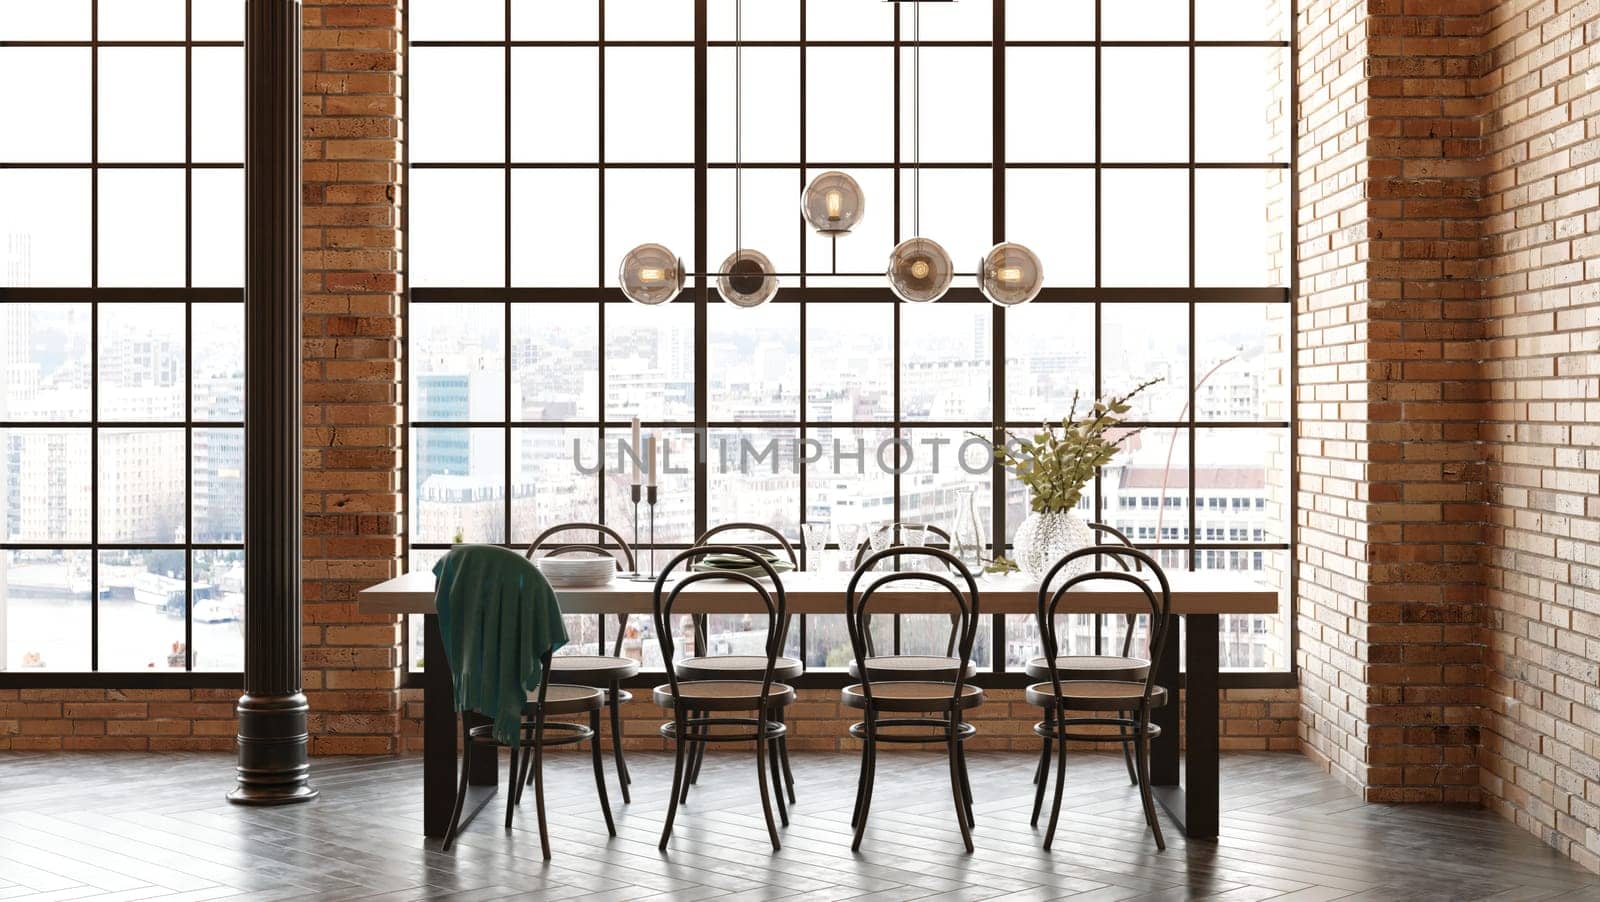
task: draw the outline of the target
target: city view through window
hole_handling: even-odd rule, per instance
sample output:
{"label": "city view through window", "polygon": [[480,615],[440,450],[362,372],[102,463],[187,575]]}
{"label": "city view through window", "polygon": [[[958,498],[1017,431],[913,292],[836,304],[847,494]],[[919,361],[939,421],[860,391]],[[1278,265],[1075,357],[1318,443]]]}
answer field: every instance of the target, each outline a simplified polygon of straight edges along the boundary
{"label": "city view through window", "polygon": [[[657,566],[711,525],[741,520],[773,525],[800,548],[800,523],[949,525],[969,494],[994,554],[1008,543],[1029,509],[1024,485],[991,469],[980,443],[1002,428],[1028,432],[1102,396],[1160,379],[1135,401],[1124,451],[1084,496],[1080,511],[1152,549],[1165,567],[1244,571],[1286,587],[1290,554],[1287,55],[1282,4],[1201,4],[1192,27],[1116,4],[1093,5],[1008,1],[998,37],[993,3],[930,4],[921,12],[919,60],[911,5],[818,1],[745,4],[743,68],[736,68],[732,3],[712,3],[702,24],[690,2],[533,5],[413,3],[408,84],[408,524],[411,568],[431,566],[456,540],[525,546],[546,526],[595,519],[648,546],[647,519],[634,535],[628,422],[638,416],[665,451],[654,537]],[[962,285],[936,305],[896,303],[881,276],[890,247],[916,230],[945,244],[963,273],[996,240],[1021,241],[1043,258],[1047,288],[1031,305],[1001,311]],[[703,274],[733,250],[739,241],[768,255],[781,275],[777,298],[758,310],[732,307],[701,279],[667,306],[634,306],[616,288],[620,257],[639,242],[662,242]],[[864,222],[835,243],[810,232],[797,212],[800,189],[828,168],[852,173],[868,196]],[[1229,669],[1288,669],[1288,593],[1279,616],[1223,617],[1222,662]],[[842,616],[810,616],[788,639],[813,668],[842,666],[850,654]],[[1015,670],[1039,647],[1032,617],[1012,617],[977,640],[980,663]],[[758,652],[765,623],[711,617],[711,651]],[[901,650],[944,648],[947,620],[901,617]],[[615,637],[615,621],[570,617],[571,652],[594,652]],[[1075,650],[1120,644],[1120,618],[1073,623]],[[650,666],[661,662],[648,617],[632,618],[623,647]],[[837,547],[804,567],[846,567]],[[736,148],[735,96],[743,96],[743,130]],[[420,657],[420,629],[412,629],[412,666]],[[562,90],[543,90],[559,70]]]}

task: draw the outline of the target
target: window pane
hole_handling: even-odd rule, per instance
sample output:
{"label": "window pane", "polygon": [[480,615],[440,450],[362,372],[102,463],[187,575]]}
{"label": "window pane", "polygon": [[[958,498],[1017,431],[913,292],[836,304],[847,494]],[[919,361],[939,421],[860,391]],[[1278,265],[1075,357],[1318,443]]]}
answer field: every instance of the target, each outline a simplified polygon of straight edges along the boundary
{"label": "window pane", "polygon": [[1111,47],[1102,50],[1102,154],[1104,160],[1115,162],[1159,162],[1188,160],[1189,93],[1189,52],[1183,48]]}
{"label": "window pane", "polygon": [[0,538],[8,542],[49,543],[80,543],[90,541],[91,472],[90,431],[86,429],[39,429],[13,428],[0,430],[0,450],[4,453],[5,477],[0,484],[5,496],[6,516],[0,527]]}
{"label": "window pane", "polygon": [[895,307],[891,304],[816,303],[807,305],[807,404],[809,420],[854,422],[893,419],[893,319]]}
{"label": "window pane", "polygon": [[242,41],[244,37],[244,0],[200,0],[191,4],[191,29],[194,40]]}
{"label": "window pane", "polygon": [[1188,172],[1180,170],[1107,170],[1100,174],[1103,194],[1101,238],[1102,256],[1102,284],[1109,286],[1179,286],[1188,284],[1189,249],[1188,206]]}
{"label": "window pane", "polygon": [[199,543],[239,543],[243,542],[244,470],[244,431],[236,428],[193,429],[192,436],[192,540]]}
{"label": "window pane", "polygon": [[[973,122],[988,123],[993,119],[992,49],[968,47],[923,47],[920,70],[921,88],[920,143],[921,159],[926,162],[985,162],[993,159],[993,129],[973,126]],[[902,161],[915,160],[917,121],[914,113],[917,94],[914,90],[914,51],[901,48],[901,109],[900,136]],[[858,83],[857,91],[873,82]]]}
{"label": "window pane", "polygon": [[1090,170],[1034,170],[1010,169],[1006,174],[1006,237],[1030,248],[1043,259],[1044,285],[1082,287],[1095,285],[1095,234],[1094,173]]}
{"label": "window pane", "polygon": [[[809,454],[817,459],[806,464],[806,521],[830,521],[834,527],[833,540],[842,547],[827,559],[842,569],[852,569],[853,546],[864,537],[867,524],[887,522],[893,518],[894,487],[892,473],[878,463],[880,449],[884,449],[885,459],[893,461],[893,432],[889,429],[858,429],[826,428],[809,430],[807,436],[819,450]],[[808,615],[805,660],[809,667],[845,667],[852,656],[843,615]],[[855,527],[856,543],[849,542],[845,531]]]}
{"label": "window pane", "polygon": [[[11,89],[0,91],[0,120],[9,124],[0,133],[0,160],[28,162],[89,162],[90,154],[90,50],[78,48],[0,47],[0,83],[11,86],[28,85],[27,90]],[[0,5],[0,16],[17,7],[51,6],[55,4],[12,3]],[[0,19],[0,34],[9,34],[5,19]]]}
{"label": "window pane", "polygon": [[[1123,446],[1115,461],[1102,470],[1103,520],[1122,531],[1138,544],[1155,543],[1178,544],[1189,540],[1189,515],[1187,506],[1189,475],[1188,430],[1176,428],[1147,428],[1130,435],[1119,431]],[[1187,554],[1172,554],[1160,559],[1164,567],[1186,567]]]}
{"label": "window pane", "polygon": [[194,333],[193,392],[193,418],[197,421],[221,421],[238,422],[243,420],[244,371],[243,358],[244,312],[242,303],[198,303],[191,306],[190,314]]}
{"label": "window pane", "polygon": [[182,169],[131,169],[99,171],[99,278],[101,286],[183,286],[185,279],[185,187]]}
{"label": "window pane", "polygon": [[1077,395],[1080,406],[1093,400],[1095,371],[1094,308],[1091,304],[1036,304],[1007,310],[1007,384],[1006,388],[1007,420],[1020,420],[1030,427],[1046,420],[1057,422],[1066,415],[1072,399]]}
{"label": "window pane", "polygon": [[87,420],[90,416],[90,363],[91,309],[89,304],[26,303],[0,303],[0,318],[5,330],[4,359],[5,387],[0,399],[0,420],[25,421]]}
{"label": "window pane", "polygon": [[[695,463],[698,450],[694,433],[687,429],[648,428],[644,430],[647,443],[651,436],[655,438],[658,472],[658,503],[655,508],[655,542],[660,543],[689,543],[696,537],[694,518],[696,485]],[[614,526],[631,520],[631,474],[620,469],[608,469],[605,476],[605,503],[608,519]],[[641,543],[649,544],[648,508],[641,504]],[[656,567],[664,566],[674,552],[656,552],[655,563]],[[650,567],[647,559],[640,562],[641,570]]]}
{"label": "window pane", "polygon": [[[708,524],[751,522],[774,527],[791,540],[799,553],[800,467],[806,449],[799,444],[799,429],[711,429],[707,454],[709,479],[708,492]],[[717,541],[772,543],[770,537],[753,533],[718,535]],[[782,558],[782,549],[774,551]]]}
{"label": "window pane", "polygon": [[411,306],[411,319],[413,327],[411,373],[412,377],[413,418],[419,422],[503,420],[505,413],[505,306],[501,304],[418,304]]}
{"label": "window pane", "polygon": [[[742,34],[745,41],[798,40],[801,0],[759,0],[759,2],[744,2],[742,10]],[[709,0],[707,14],[709,39],[714,41],[725,40],[732,41],[735,37],[735,0]]]}
{"label": "window pane", "polygon": [[1197,516],[1209,521],[1218,521],[1227,531],[1214,539],[1203,536],[1204,540],[1234,543],[1283,543],[1289,541],[1287,520],[1289,435],[1286,429],[1213,428],[1198,430],[1196,437],[1196,494]]}
{"label": "window pane", "polygon": [[[847,167],[845,171],[860,185],[864,198],[863,215],[849,236],[836,240],[805,227],[806,270],[810,273],[839,273],[852,274],[838,277],[813,275],[808,281],[810,285],[831,287],[848,286],[883,287],[887,253],[895,245],[894,174],[890,169],[864,169]],[[807,183],[822,173],[830,170],[812,168],[806,171]],[[802,188],[796,185],[796,202]]]}
{"label": "window pane", "polygon": [[103,41],[183,40],[186,32],[185,0],[140,0],[134,3],[123,0],[101,0],[96,4],[98,13],[98,38]]}
{"label": "window pane", "polygon": [[692,306],[682,303],[651,307],[620,303],[607,305],[605,322],[606,418],[625,421],[635,416],[647,421],[692,421],[694,414],[695,343]]}
{"label": "window pane", "polygon": [[1078,162],[1095,160],[1095,61],[1093,48],[1018,47],[1006,50],[1006,158],[1011,161],[1032,162]]}
{"label": "window pane", "polygon": [[517,286],[588,286],[601,284],[603,263],[611,263],[606,269],[614,271],[621,262],[599,260],[600,231],[597,204],[598,173],[594,170],[537,170],[517,170],[512,173],[512,281]]}
{"label": "window pane", "polygon": [[99,125],[98,142],[100,160],[116,162],[180,162],[184,161],[185,123],[185,50],[175,47],[108,47],[99,49],[98,98]]}
{"label": "window pane", "polygon": [[602,265],[607,285],[616,286],[621,259],[633,248],[644,243],[661,243],[689,265],[695,260],[695,214],[696,206],[694,174],[689,170],[667,169],[620,169],[605,172],[605,214],[606,232]]}
{"label": "window pane", "polygon": [[599,307],[595,304],[539,304],[514,304],[512,308],[512,418],[538,422],[599,419]]}
{"label": "window pane", "polygon": [[192,628],[194,643],[192,669],[200,671],[238,672],[243,670],[244,562],[244,552],[240,550],[196,550],[193,554],[195,572],[194,577]]}
{"label": "window pane", "polygon": [[1280,144],[1287,138],[1285,69],[1288,52],[1282,48],[1238,47],[1198,47],[1195,58],[1196,129],[1196,158],[1203,161],[1252,162],[1284,159]]}
{"label": "window pane", "polygon": [[1200,40],[1284,40],[1287,15],[1287,4],[1277,3],[1258,4],[1252,3],[1241,3],[1236,0],[1196,0],[1195,37]]}
{"label": "window pane", "polygon": [[505,276],[505,175],[502,169],[466,170],[423,170],[412,170],[408,199],[412,208],[408,218],[410,237],[409,275],[414,286],[502,286]]}
{"label": "window pane", "polygon": [[13,672],[55,671],[82,672],[91,670],[91,613],[92,597],[91,552],[55,550],[15,550],[0,552],[0,632],[5,644],[6,669]]}
{"label": "window pane", "polygon": [[799,415],[799,304],[775,303],[748,310],[721,303],[708,309],[707,363],[710,418],[714,420],[795,420]]}
{"label": "window pane", "polygon": [[101,429],[98,433],[98,541],[110,543],[182,543],[187,535],[185,519],[186,443],[182,428]]}
{"label": "window pane", "polygon": [[946,303],[909,308],[902,314],[900,326],[901,358],[901,419],[906,420],[983,421],[990,418],[992,391],[992,305],[975,303]]}
{"label": "window pane", "polygon": [[[991,451],[987,442],[988,428],[925,428],[904,430],[899,463],[903,470],[900,491],[900,521],[932,525],[953,534],[963,491],[973,490],[975,508],[984,531],[983,537],[986,548],[991,542],[993,516]],[[929,541],[940,544],[943,540],[930,537]]]}
{"label": "window pane", "polygon": [[5,238],[5,269],[0,272],[0,283],[9,286],[82,286],[90,283],[90,171],[0,170],[0,232]]}
{"label": "window pane", "polygon": [[1189,386],[1188,307],[1183,303],[1149,304],[1108,303],[1102,305],[1102,392],[1106,395],[1125,395],[1139,385],[1153,379],[1162,380],[1147,388],[1130,402],[1131,409],[1126,418],[1131,421],[1178,421],[1186,418]]}
{"label": "window pane", "polygon": [[4,35],[6,40],[69,40],[88,41],[91,35],[91,0],[53,0],[43,3],[32,0],[9,0],[0,4],[0,35]]}
{"label": "window pane", "polygon": [[[799,52],[797,48],[746,47],[743,53],[743,111],[742,156],[744,161],[791,162],[799,159],[799,103],[800,99]],[[708,50],[707,145],[709,159],[714,162],[733,162],[736,158],[736,140],[739,136],[735,118],[735,52],[733,47],[713,47]]]}
{"label": "window pane", "polygon": [[106,551],[99,552],[100,597],[98,606],[99,670],[115,672],[186,669],[187,657],[185,642],[185,611],[189,604],[184,550],[179,549],[165,550]]}
{"label": "window pane", "polygon": [[1188,0],[1146,0],[1140,3],[1101,3],[1101,37],[1106,40],[1186,40],[1189,35]]}
{"label": "window pane", "polygon": [[244,58],[242,48],[226,47],[197,47],[192,50],[193,75],[192,79],[193,109],[205,112],[192,118],[192,158],[199,162],[243,162],[244,119]]}
{"label": "window pane", "polygon": [[[512,154],[515,161],[562,162],[592,162],[598,160],[599,122],[599,100],[598,93],[599,61],[597,49],[592,47],[518,47],[512,49]],[[448,101],[448,94],[441,93],[441,99]]]}
{"label": "window pane", "polygon": [[103,303],[99,305],[98,373],[100,419],[108,421],[180,421],[184,419],[186,368],[184,304],[176,303]]}
{"label": "window pane", "polygon": [[243,281],[244,231],[244,178],[242,169],[207,170],[197,169],[191,172],[193,194],[192,229],[191,283],[198,287],[223,286],[241,286]]}
{"label": "window pane", "polygon": [[893,4],[900,11],[901,33],[908,40],[916,35],[917,19],[920,18],[920,36],[923,41],[958,40],[989,40],[992,34],[993,2],[932,2]]}
{"label": "window pane", "polygon": [[423,543],[467,542],[474,543],[498,543],[505,540],[505,431],[499,428],[419,427],[412,430],[411,491],[412,541]]}
{"label": "window pane", "polygon": [[[415,41],[478,40],[500,40],[504,38],[505,0],[412,0],[408,7],[410,38]],[[537,4],[541,6],[565,6],[561,4]]]}
{"label": "window pane", "polygon": [[[558,3],[551,3],[546,0],[511,0],[512,40],[548,40],[595,41],[599,35],[599,0],[564,0]],[[435,4],[449,8],[451,0],[431,0]]]}
{"label": "window pane", "polygon": [[889,3],[865,5],[854,0],[806,0],[806,17],[807,39],[815,41],[890,40],[894,33],[893,4]]}
{"label": "window pane", "polygon": [[641,40],[652,41],[673,40],[688,41],[694,38],[694,9],[690,0],[606,0],[606,40]]}
{"label": "window pane", "polygon": [[[808,47],[807,88],[807,156],[809,160],[831,162],[866,162],[887,161],[893,158],[894,119],[893,54],[888,48]],[[852,9],[861,10],[860,4],[850,2]],[[864,10],[853,15],[868,15]]]}
{"label": "window pane", "polygon": [[1006,0],[1006,37],[1011,40],[1092,40],[1095,35],[1095,0]]}
{"label": "window pane", "polygon": [[408,113],[412,120],[410,129],[411,159],[417,162],[484,162],[505,160],[505,52],[499,48],[473,47],[415,47],[411,50]]}
{"label": "window pane", "polygon": [[[686,162],[694,160],[694,55],[689,47],[608,47],[605,52],[606,78],[605,88],[606,156],[611,161],[661,162]],[[608,8],[607,22],[623,21]],[[652,5],[666,5],[658,0],[652,0]]]}
{"label": "window pane", "polygon": [[1288,307],[1284,304],[1222,304],[1197,304],[1195,346],[1197,381],[1196,416],[1202,420],[1283,420],[1288,418]]}
{"label": "window pane", "polygon": [[[744,247],[756,249],[768,257],[777,273],[797,273],[800,267],[799,254],[800,234],[796,215],[802,187],[797,169],[761,169],[745,171],[742,177],[742,221],[736,224],[736,178],[733,169],[722,169],[709,172],[706,203],[709,262],[713,272],[732,253],[737,235]],[[791,276],[779,276],[780,296],[782,288],[797,285],[799,280]],[[713,284],[713,298],[720,301]]]}
{"label": "window pane", "polygon": [[1283,170],[1228,169],[1196,171],[1196,198],[1196,283],[1205,286],[1271,286],[1287,284],[1287,176]]}
{"label": "window pane", "polygon": [[[521,547],[532,541],[540,531],[560,523],[598,521],[600,484],[596,467],[600,466],[597,430],[573,428],[519,428],[512,431],[514,459],[512,506],[512,544]],[[632,534],[624,527],[626,512],[612,509],[609,519],[628,538]],[[613,452],[604,463],[608,470],[618,463]]]}
{"label": "window pane", "polygon": [[[905,170],[901,171],[901,226],[904,238],[912,237],[915,232],[938,241],[952,257],[957,272],[974,273],[977,261],[995,244],[992,209],[993,195],[993,172],[988,168],[967,169],[934,169],[921,172],[921,210],[919,231],[916,212],[915,172]],[[883,250],[883,260],[887,259],[889,248]]]}

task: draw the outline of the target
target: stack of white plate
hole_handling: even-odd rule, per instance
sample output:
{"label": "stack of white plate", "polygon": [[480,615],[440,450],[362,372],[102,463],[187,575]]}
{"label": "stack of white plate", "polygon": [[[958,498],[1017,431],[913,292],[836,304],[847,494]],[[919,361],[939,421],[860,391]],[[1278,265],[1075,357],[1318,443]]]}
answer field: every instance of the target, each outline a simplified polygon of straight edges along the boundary
{"label": "stack of white plate", "polygon": [[564,555],[544,558],[536,562],[552,588],[566,588],[587,587],[604,585],[612,581],[616,568],[615,558],[608,556],[582,555]]}

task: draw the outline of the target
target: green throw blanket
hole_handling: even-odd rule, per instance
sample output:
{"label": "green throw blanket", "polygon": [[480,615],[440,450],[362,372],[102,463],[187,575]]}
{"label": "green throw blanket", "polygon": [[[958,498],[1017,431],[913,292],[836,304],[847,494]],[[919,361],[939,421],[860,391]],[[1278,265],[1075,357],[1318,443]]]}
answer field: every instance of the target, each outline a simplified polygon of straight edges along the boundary
{"label": "green throw blanket", "polygon": [[466,545],[454,548],[432,568],[436,578],[435,602],[440,630],[453,679],[456,711],[469,710],[494,718],[494,738],[507,745],[518,745],[522,715],[528,692],[537,692],[541,680],[542,658],[567,644],[568,638],[556,596],[537,567],[517,552],[494,546]]}

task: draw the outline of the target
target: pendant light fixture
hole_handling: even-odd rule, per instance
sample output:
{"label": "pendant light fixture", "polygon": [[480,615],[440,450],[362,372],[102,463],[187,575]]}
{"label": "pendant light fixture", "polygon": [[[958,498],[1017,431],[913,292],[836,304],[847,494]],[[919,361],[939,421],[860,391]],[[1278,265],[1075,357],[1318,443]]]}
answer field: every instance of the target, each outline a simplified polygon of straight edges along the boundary
{"label": "pendant light fixture", "polygon": [[771,261],[757,250],[742,248],[742,0],[735,0],[735,250],[723,263],[717,281],[718,291],[727,303],[747,308],[760,306],[771,300],[778,290],[778,282]]}
{"label": "pendant light fixture", "polygon": [[848,174],[837,171],[827,171],[816,176],[803,193],[801,203],[803,215],[815,231],[824,236],[833,237],[849,233],[861,220],[864,213],[864,196],[858,183]]}
{"label": "pendant light fixture", "polygon": [[892,292],[904,301],[912,303],[930,303],[938,301],[948,291],[954,275],[954,267],[950,256],[938,242],[920,236],[920,2],[913,2],[913,232],[915,236],[898,244],[890,254],[887,275]]}
{"label": "pendant light fixture", "polygon": [[662,244],[646,243],[634,248],[624,258],[618,275],[623,294],[635,303],[651,306],[669,303],[681,292],[685,281],[685,269],[681,260]]}
{"label": "pendant light fixture", "polygon": [[989,250],[979,262],[977,276],[980,292],[993,303],[1000,306],[1015,306],[1028,303],[1038,295],[1042,287],[1042,265],[1037,255],[1021,244],[1007,242],[998,244]]}

